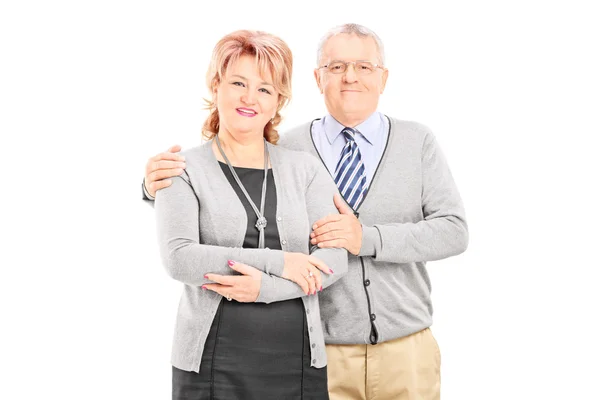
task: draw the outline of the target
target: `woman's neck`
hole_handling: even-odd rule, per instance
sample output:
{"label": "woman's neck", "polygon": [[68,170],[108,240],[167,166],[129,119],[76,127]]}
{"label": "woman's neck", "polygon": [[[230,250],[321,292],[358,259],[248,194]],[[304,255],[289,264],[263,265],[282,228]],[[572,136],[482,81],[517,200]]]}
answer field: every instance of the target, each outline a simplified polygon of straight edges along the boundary
{"label": "woman's neck", "polygon": [[[224,152],[232,166],[248,168],[256,168],[260,169],[264,168],[264,138],[255,134],[241,135],[234,136],[225,129],[221,128],[219,131],[219,139]],[[221,154],[215,141],[213,144],[213,151],[217,159],[222,162],[225,162]]]}

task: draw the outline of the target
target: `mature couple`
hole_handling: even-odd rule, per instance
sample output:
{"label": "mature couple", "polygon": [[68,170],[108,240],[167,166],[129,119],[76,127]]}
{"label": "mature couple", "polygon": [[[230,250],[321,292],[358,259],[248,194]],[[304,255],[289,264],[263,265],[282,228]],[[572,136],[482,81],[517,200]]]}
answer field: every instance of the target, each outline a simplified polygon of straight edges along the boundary
{"label": "mature couple", "polygon": [[280,38],[263,32],[239,31],[225,36],[215,46],[206,79],[212,96],[209,116],[202,130],[207,143],[180,153],[178,145],[148,160],[143,196],[155,204],[160,253],[169,275],[185,284],[179,308],[172,353],[174,399],[438,399],[440,395],[440,351],[430,331],[432,308],[426,262],[461,254],[467,247],[468,233],[461,199],[445,160],[430,130],[416,123],[397,120],[376,111],[387,80],[383,44],[375,33],[361,25],[347,24],[330,30],[319,44],[314,75],[329,113],[279,136],[276,129],[281,119],[280,113],[291,97],[292,52]]}

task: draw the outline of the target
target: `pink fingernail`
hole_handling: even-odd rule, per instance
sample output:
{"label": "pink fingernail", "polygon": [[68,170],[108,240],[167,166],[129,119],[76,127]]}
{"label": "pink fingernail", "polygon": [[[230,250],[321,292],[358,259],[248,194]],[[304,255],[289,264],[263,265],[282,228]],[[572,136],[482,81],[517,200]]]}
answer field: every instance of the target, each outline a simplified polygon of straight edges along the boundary
{"label": "pink fingernail", "polygon": [[332,273],[333,275],[334,272],[330,267],[330,273]]}
{"label": "pink fingernail", "polygon": [[203,291],[204,290],[206,290],[208,289],[204,286],[202,286]]}
{"label": "pink fingernail", "polygon": [[203,276],[205,277],[203,278],[208,279],[208,276],[206,275]]}
{"label": "pink fingernail", "polygon": [[236,262],[232,260],[228,260],[228,264],[229,266],[233,266],[235,263]]}

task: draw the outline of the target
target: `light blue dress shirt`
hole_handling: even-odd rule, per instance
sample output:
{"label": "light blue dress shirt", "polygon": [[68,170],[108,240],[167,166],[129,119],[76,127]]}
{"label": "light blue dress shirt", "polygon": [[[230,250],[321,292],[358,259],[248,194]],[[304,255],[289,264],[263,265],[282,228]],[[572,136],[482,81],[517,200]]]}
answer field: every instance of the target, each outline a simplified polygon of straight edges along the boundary
{"label": "light blue dress shirt", "polygon": [[[382,114],[376,111],[366,120],[353,128],[360,132],[355,137],[367,175],[367,184],[369,187],[385,149],[389,132],[389,120]],[[344,137],[341,133],[344,127],[329,114],[321,119],[313,123],[311,132],[312,138],[317,150],[330,173],[333,177],[338,162],[346,142]]]}

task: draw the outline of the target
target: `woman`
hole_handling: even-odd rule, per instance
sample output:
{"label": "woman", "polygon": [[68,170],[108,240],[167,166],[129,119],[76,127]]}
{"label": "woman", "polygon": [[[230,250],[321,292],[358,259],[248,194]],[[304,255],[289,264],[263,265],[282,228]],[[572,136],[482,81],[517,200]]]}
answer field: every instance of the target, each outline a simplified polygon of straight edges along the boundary
{"label": "woman", "polygon": [[[181,176],[174,178],[171,186],[158,192],[155,205],[161,257],[171,277],[185,283],[178,314],[172,355],[174,399],[327,399],[326,357],[320,321],[317,291],[327,287],[347,271],[347,252],[342,249],[317,249],[309,256],[309,235],[312,224],[324,216],[337,211],[332,201],[336,188],[320,162],[310,155],[274,146],[278,139],[276,128],[281,119],[279,112],[288,103],[291,93],[292,54],[289,48],[280,38],[262,32],[238,31],[221,38],[214,49],[207,77],[208,86],[212,94],[211,111],[203,130],[207,143],[184,152],[187,168]],[[230,274],[249,266],[258,269],[253,276],[261,291],[249,302],[236,301],[235,295],[227,292],[227,286],[212,284],[210,278]]]}

